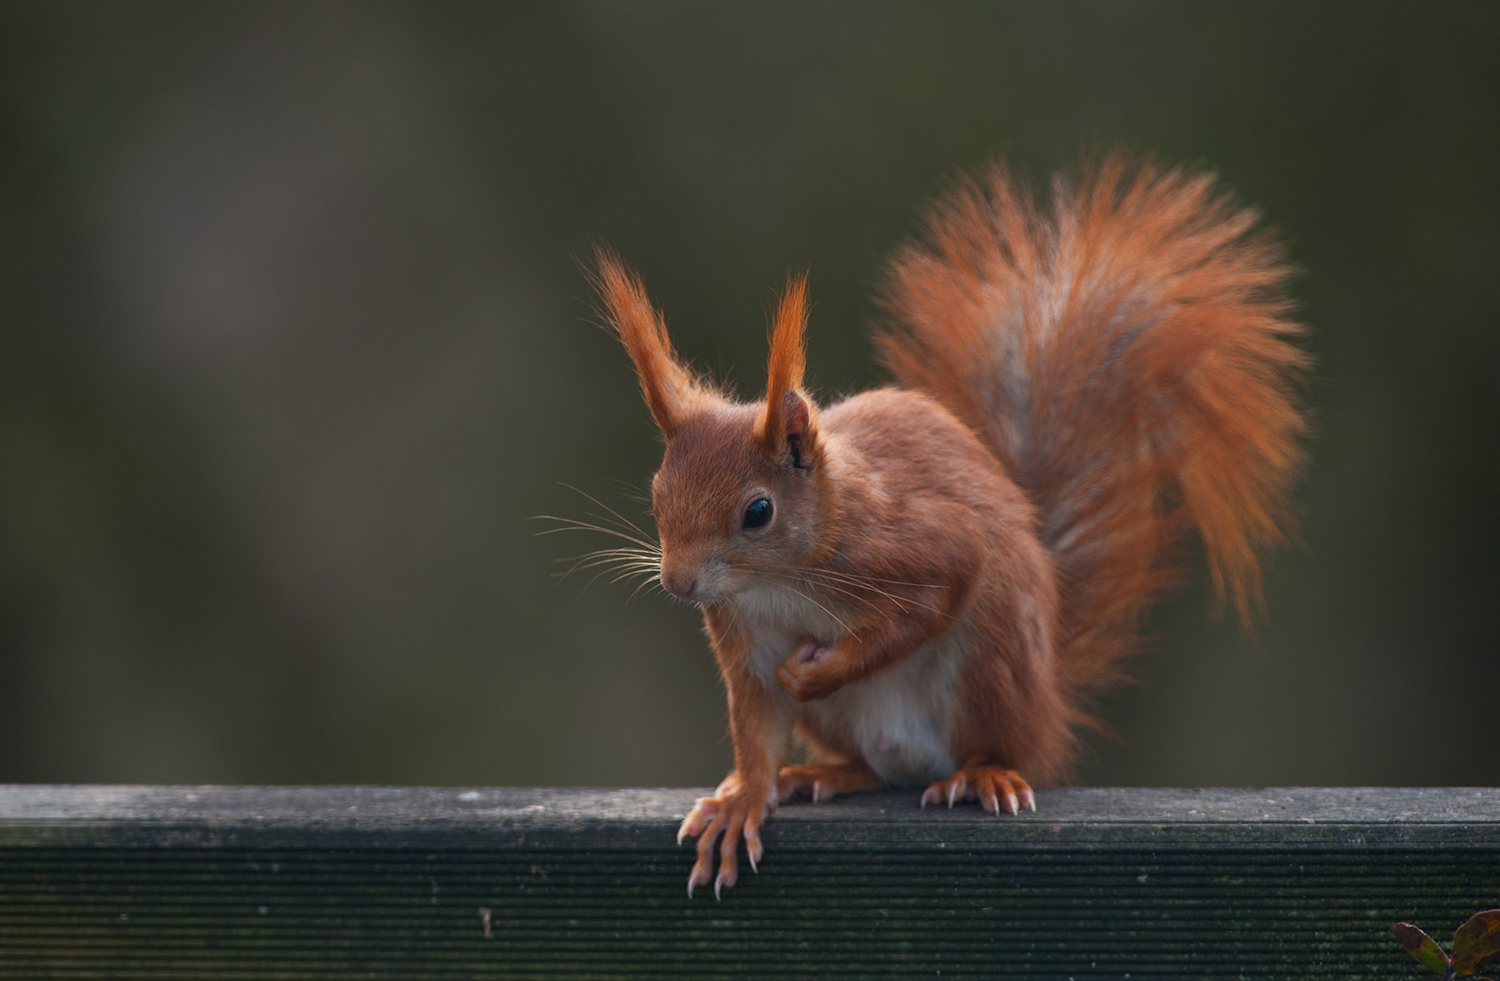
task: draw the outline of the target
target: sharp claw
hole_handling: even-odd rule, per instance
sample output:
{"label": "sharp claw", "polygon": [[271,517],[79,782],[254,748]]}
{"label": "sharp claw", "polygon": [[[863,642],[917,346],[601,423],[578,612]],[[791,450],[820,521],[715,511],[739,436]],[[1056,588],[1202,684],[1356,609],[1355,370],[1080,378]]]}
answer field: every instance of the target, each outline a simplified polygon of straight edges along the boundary
{"label": "sharp claw", "polygon": [[1018,815],[1023,806],[1033,812],[1037,811],[1035,796],[1031,788],[1013,771],[1007,770],[997,777],[986,767],[960,769],[947,781],[936,781],[922,793],[919,804],[924,809],[929,803],[936,804],[945,799],[950,810],[958,800],[969,800],[977,798],[983,810],[998,815],[1003,811],[1011,815]]}
{"label": "sharp claw", "polygon": [[751,831],[745,835],[747,857],[752,867],[752,871],[758,874],[758,861],[763,855],[762,845],[757,831]]}
{"label": "sharp claw", "polygon": [[689,875],[688,888],[688,895],[690,899],[693,895],[693,892],[696,887],[702,885],[706,885],[709,883],[708,872],[706,871],[700,873],[698,865],[695,865]]}
{"label": "sharp claw", "polygon": [[691,810],[679,826],[676,842],[680,845],[687,836],[696,836],[703,831],[709,816],[702,813],[702,799]]}
{"label": "sharp claw", "polygon": [[715,878],[714,887],[714,893],[716,901],[721,901],[721,888],[723,884],[723,877],[722,874]]}

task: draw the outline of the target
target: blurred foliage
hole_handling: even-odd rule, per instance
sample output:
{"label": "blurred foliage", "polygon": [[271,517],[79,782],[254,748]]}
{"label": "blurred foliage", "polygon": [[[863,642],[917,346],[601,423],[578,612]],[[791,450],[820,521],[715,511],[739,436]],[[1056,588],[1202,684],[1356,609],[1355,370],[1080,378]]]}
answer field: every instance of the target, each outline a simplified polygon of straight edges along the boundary
{"label": "blurred foliage", "polygon": [[1317,370],[1314,463],[1298,495],[1304,542],[1271,564],[1268,627],[1248,641],[1193,586],[1161,608],[1141,679],[1104,708],[1122,738],[1095,740],[1080,777],[1095,784],[1500,784],[1500,764],[1469,732],[1500,688],[1493,619],[1500,608],[1500,180],[1500,8],[1493,4],[891,3],[676,4],[78,3],[0,3],[0,781],[710,784],[728,766],[723,697],[692,610],[552,574],[556,559],[594,546],[536,537],[528,515],[588,511],[564,481],[636,512],[659,448],[622,353],[594,326],[577,260],[601,237],[640,267],[685,353],[749,393],[759,388],[766,312],[788,269],[812,269],[811,380],[827,395],[878,382],[865,334],[881,263],[952,175],[1000,153],[1035,179],[1117,144],[1213,169],[1289,241]]}
{"label": "blurred foliage", "polygon": [[1456,930],[1448,952],[1425,932],[1411,923],[1399,922],[1392,927],[1392,932],[1405,949],[1423,966],[1451,981],[1456,978],[1474,978],[1478,981],[1490,981],[1477,975],[1479,970],[1500,961],[1500,908],[1478,912]]}

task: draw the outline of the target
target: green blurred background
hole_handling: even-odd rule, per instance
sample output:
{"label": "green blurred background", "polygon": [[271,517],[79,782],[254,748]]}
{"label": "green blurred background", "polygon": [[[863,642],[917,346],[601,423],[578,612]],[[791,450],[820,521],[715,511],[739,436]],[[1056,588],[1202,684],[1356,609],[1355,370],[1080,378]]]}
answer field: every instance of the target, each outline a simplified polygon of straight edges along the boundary
{"label": "green blurred background", "polygon": [[708,784],[729,765],[722,693],[694,611],[623,587],[552,578],[556,559],[596,545],[535,536],[530,516],[591,511],[570,483],[634,515],[660,449],[623,354],[592,320],[578,260],[599,236],[639,266],[687,355],[752,394],[761,384],[766,313],[788,269],[812,269],[811,381],[826,396],[878,382],[865,333],[880,265],[947,180],[998,153],[1035,178],[1117,144],[1216,170],[1242,201],[1261,207],[1305,274],[1294,287],[1316,360],[1313,463],[1297,494],[1304,544],[1277,555],[1268,578],[1269,626],[1246,641],[1197,584],[1160,608],[1141,680],[1105,706],[1120,740],[1092,738],[1079,778],[1091,784],[1497,784],[1500,764],[1487,735],[1499,689],[1500,526],[1500,5],[1406,3],[663,4],[7,3],[0,17],[0,781],[324,782],[649,785]]}

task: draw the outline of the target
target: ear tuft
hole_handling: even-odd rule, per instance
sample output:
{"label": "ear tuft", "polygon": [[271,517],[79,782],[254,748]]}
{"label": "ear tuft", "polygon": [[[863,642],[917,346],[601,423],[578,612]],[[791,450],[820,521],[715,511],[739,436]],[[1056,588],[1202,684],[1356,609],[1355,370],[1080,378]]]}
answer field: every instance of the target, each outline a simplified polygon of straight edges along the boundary
{"label": "ear tuft", "polygon": [[651,303],[639,276],[627,267],[613,251],[604,245],[597,245],[595,251],[596,272],[591,279],[603,308],[601,312],[608,327],[620,338],[635,366],[645,401],[663,435],[671,436],[688,414],[708,394],[693,374],[677,359],[661,316]]}
{"label": "ear tuft", "polygon": [[805,371],[805,334],[808,316],[806,278],[805,274],[789,278],[777,311],[771,338],[766,399],[755,432],[765,452],[778,457],[785,448],[791,452],[794,465],[803,470],[810,465],[814,425],[809,400],[800,391]]}
{"label": "ear tuft", "polygon": [[807,302],[807,277],[805,273],[799,276],[789,276],[786,288],[780,301],[773,326],[768,364],[767,400],[769,404],[776,404],[785,392],[799,388],[802,384],[805,370],[805,335],[808,317]]}

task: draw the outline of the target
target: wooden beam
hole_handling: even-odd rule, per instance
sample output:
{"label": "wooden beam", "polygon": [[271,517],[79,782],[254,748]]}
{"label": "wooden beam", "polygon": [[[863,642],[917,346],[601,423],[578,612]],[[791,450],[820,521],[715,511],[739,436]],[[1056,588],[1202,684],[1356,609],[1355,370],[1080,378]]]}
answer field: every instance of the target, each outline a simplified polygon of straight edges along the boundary
{"label": "wooden beam", "polygon": [[1402,978],[1421,974],[1388,933],[1396,920],[1413,920],[1441,940],[1474,911],[1500,905],[1500,789],[1051,790],[1038,793],[1038,813],[995,819],[970,806],[920,810],[913,792],[860,795],[825,804],[788,803],[766,825],[766,860],[717,903],[708,889],[685,895],[690,849],[674,845],[676,825],[700,791],[684,790],[0,786],[0,978],[854,977],[895,975],[1114,978]]}

